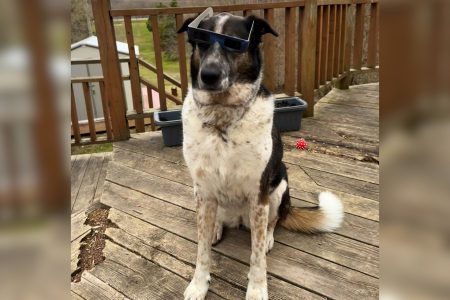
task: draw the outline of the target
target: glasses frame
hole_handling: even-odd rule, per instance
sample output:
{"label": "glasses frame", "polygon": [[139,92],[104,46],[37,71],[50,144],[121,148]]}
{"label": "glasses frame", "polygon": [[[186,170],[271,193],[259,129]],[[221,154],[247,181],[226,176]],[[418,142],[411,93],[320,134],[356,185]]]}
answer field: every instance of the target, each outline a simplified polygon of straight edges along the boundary
{"label": "glasses frame", "polygon": [[[213,11],[212,7],[208,7],[195,19],[188,25],[187,33],[188,33],[189,40],[194,41],[198,43],[206,43],[211,45],[217,42],[224,49],[231,52],[237,52],[241,53],[247,50],[250,43],[250,38],[253,30],[254,22],[253,22],[247,39],[244,39],[214,32],[206,29],[198,28],[198,26],[202,20],[213,16]],[[208,41],[196,38],[196,33],[202,33],[208,35]],[[238,47],[230,47],[226,45],[227,41],[237,42]]]}

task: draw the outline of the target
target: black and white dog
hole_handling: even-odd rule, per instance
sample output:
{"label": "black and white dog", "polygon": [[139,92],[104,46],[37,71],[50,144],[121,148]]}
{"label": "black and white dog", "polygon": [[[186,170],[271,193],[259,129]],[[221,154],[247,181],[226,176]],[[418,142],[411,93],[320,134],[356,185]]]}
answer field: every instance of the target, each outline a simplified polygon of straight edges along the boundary
{"label": "black and white dog", "polygon": [[[220,241],[224,226],[236,227],[242,224],[251,230],[252,250],[246,299],[268,299],[266,272],[266,254],[274,245],[273,233],[277,222],[291,230],[307,232],[327,232],[338,228],[343,218],[343,210],[340,200],[328,191],[319,194],[319,206],[310,209],[290,207],[287,170],[282,160],[283,150],[280,136],[273,124],[274,98],[261,84],[263,70],[260,46],[264,34],[278,35],[265,20],[252,16],[245,18],[224,13],[202,19],[197,28],[203,29],[199,36],[189,34],[189,41],[192,45],[191,68],[192,86],[184,102],[182,114],[184,140],[183,153],[194,183],[194,191],[197,205],[198,247],[195,274],[184,294],[185,299],[204,299],[209,286],[211,245]],[[226,36],[236,37],[242,40],[249,39],[248,45],[234,45],[233,40],[227,41]],[[186,32],[193,19],[188,19],[178,32]],[[208,32],[218,33],[217,38],[208,40]]]}

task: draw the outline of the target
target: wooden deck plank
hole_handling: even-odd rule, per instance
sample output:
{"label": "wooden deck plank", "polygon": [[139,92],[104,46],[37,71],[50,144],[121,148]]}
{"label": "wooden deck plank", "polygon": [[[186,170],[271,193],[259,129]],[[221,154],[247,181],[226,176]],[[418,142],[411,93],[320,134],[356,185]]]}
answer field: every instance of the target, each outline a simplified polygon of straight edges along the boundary
{"label": "wooden deck plank", "polygon": [[72,209],[73,213],[86,210],[93,202],[94,197],[100,174],[103,162],[104,157],[104,153],[95,153],[91,155],[91,156],[81,183],[81,185],[74,203],[73,202]]}
{"label": "wooden deck plank", "polygon": [[86,169],[91,156],[91,154],[79,154],[81,155],[77,155],[77,158],[71,170],[71,206],[72,208],[76,200]]}
{"label": "wooden deck plank", "polygon": [[[188,274],[190,279],[196,262],[196,243],[159,228],[139,219],[112,208],[108,217],[115,223],[120,225],[120,229],[109,228],[106,233],[109,237],[120,244],[125,243],[141,254],[148,251],[147,247],[157,248],[171,257],[187,263],[190,266]],[[239,299],[245,298],[245,291],[247,284],[247,274],[250,267],[213,251],[211,271],[213,279],[209,288],[214,289],[215,282],[231,282],[240,288],[240,292],[236,292],[236,296],[242,295]],[[268,282],[270,299],[304,299],[322,299],[322,297],[295,286],[269,275]],[[163,263],[158,260],[158,263]],[[153,257],[157,255],[150,255]]]}
{"label": "wooden deck plank", "polygon": [[[114,161],[124,165],[130,168],[155,175],[183,185],[187,185],[192,187],[192,181],[186,166],[169,162],[162,159],[151,157],[121,149],[115,148],[114,151]],[[371,244],[378,245],[377,237],[378,225],[376,222],[365,222],[360,220],[361,218],[347,214],[345,220],[349,218],[349,225],[357,224],[356,228],[347,228],[345,222],[342,228],[344,235]],[[305,196],[306,192],[296,190],[291,193],[300,199],[315,203],[317,202],[317,194],[308,192],[306,198]],[[361,197],[357,197],[350,195],[340,195],[345,199],[351,198],[358,203],[364,201]],[[364,231],[359,230],[363,223],[365,227],[369,225],[367,236]],[[318,192],[323,191],[323,188],[317,187],[315,185],[311,188],[315,188]],[[358,212],[356,209],[350,209],[350,212]],[[368,205],[364,205],[363,208],[366,209]],[[152,192],[149,185],[149,192]],[[291,187],[293,186],[293,182],[291,182]],[[364,215],[368,215],[366,211]]]}
{"label": "wooden deck plank", "polygon": [[104,152],[104,157],[103,161],[99,175],[93,201],[93,203],[97,203],[100,201],[101,195],[103,191],[104,184],[106,177],[107,170],[108,164],[111,159],[112,155],[112,152],[106,152],[105,154]]}
{"label": "wooden deck plank", "polygon": [[[92,274],[108,284],[128,297],[134,299],[182,299],[184,290],[189,283],[181,277],[111,242],[107,241],[104,250],[105,260],[90,271]],[[212,293],[208,293],[208,299],[224,299]]]}
{"label": "wooden deck plank", "polygon": [[[320,186],[302,169],[291,168],[289,171],[290,185],[293,188],[319,193],[327,189],[336,193],[340,196],[344,203],[345,208],[349,208],[348,212],[375,220],[378,220],[378,203],[372,203],[379,197],[370,189],[364,194],[365,182],[356,182],[363,186],[354,188],[351,184],[355,185],[355,182],[350,179],[343,181],[348,184],[341,187],[338,185],[328,186],[324,185]],[[191,185],[191,180],[185,167],[185,174],[181,175],[183,172],[180,166],[184,163],[173,156],[170,161],[177,161],[176,165],[161,162],[162,166],[158,167],[158,176],[167,178],[175,182],[179,176],[183,176],[183,184]],[[143,168],[144,161],[146,163],[150,160],[143,158],[133,160],[131,154],[121,154],[115,150],[116,162],[120,159],[126,161],[125,165],[141,170],[145,172],[150,172],[158,162],[151,163]],[[143,148],[144,153],[149,153],[148,149],[141,145],[135,144],[136,148],[132,151],[139,151]],[[296,180],[293,183],[291,178],[300,178],[303,180]],[[167,152],[162,155],[167,159],[169,155]],[[368,196],[374,199],[367,199],[362,197]],[[126,148],[130,149],[130,145]],[[122,143],[119,147],[122,147]],[[315,172],[313,175],[317,175]],[[374,208],[369,210],[369,208]]]}
{"label": "wooden deck plank", "polygon": [[[276,242],[275,246],[268,257],[268,269],[271,274],[281,277],[294,284],[313,290],[322,295],[334,298],[355,299],[373,299],[377,297],[377,282],[376,278],[361,273],[319,258]],[[196,237],[195,212],[186,209],[108,182],[108,186],[103,195],[102,200],[107,204],[144,220],[154,225],[195,241]],[[224,254],[247,264],[250,255],[250,237],[247,231],[233,231],[215,249]],[[335,285],[338,281],[342,288],[336,290]],[[125,200],[133,198],[133,202]],[[297,276],[300,271],[303,276]]]}
{"label": "wooden deck plank", "polygon": [[71,168],[72,168],[78,156],[76,155],[71,155]]}
{"label": "wooden deck plank", "polygon": [[346,212],[372,220],[377,221],[379,220],[379,205],[378,201],[373,200],[333,189],[327,186],[319,186],[304,170],[304,169],[296,165],[291,165],[287,164],[289,177],[290,193],[293,197],[300,198],[308,201],[315,202],[317,201],[317,195],[324,190],[329,190],[336,194],[341,200],[343,203],[345,213]]}
{"label": "wooden deck plank", "polygon": [[85,220],[86,220],[86,216],[84,211],[80,211],[80,212],[71,215],[71,242],[83,235],[91,229],[91,227],[87,225],[84,224]]}
{"label": "wooden deck plank", "polygon": [[329,172],[317,170],[313,168],[301,167],[318,185],[328,189],[340,191],[370,199],[378,201],[379,195],[379,185],[364,181],[337,175]]}
{"label": "wooden deck plank", "polygon": [[[343,265],[347,265],[375,276],[378,274],[378,249],[375,247],[368,247],[364,244],[358,241],[354,241],[338,235],[334,237],[332,241],[326,239],[324,235],[315,236],[313,235],[303,235],[297,234],[298,243],[294,238],[295,234],[289,234],[285,231],[281,230],[279,241],[303,251],[317,255],[323,258],[333,260]],[[193,199],[193,191],[192,187],[176,183],[163,178],[155,177],[149,174],[145,176],[139,171],[126,167],[122,167],[115,162],[114,166],[108,174],[108,180],[118,184],[177,205],[195,212],[195,202]],[[127,178],[142,178],[139,180],[130,180]],[[329,247],[323,245],[330,245],[329,242],[334,244]],[[155,191],[155,185],[160,189]]]}
{"label": "wooden deck plank", "polygon": [[[375,164],[379,157],[378,153],[371,153],[367,151],[360,149],[343,147],[309,139],[307,140],[308,144],[308,153],[320,153],[325,154],[331,157],[336,157],[348,159],[349,161],[370,162]],[[282,138],[284,149],[284,153],[291,152],[298,152],[299,150],[295,147],[297,142],[299,138],[304,137],[300,135],[297,137],[289,136],[283,133]],[[369,161],[366,159],[373,158]],[[374,157],[377,160],[373,160]]]}
{"label": "wooden deck plank", "polygon": [[[115,243],[136,253],[148,260],[180,276],[188,281],[192,278],[194,271],[195,259],[193,263],[187,263],[177,258],[173,255],[159,249],[164,249],[164,245],[157,245],[151,246],[147,244],[150,243],[154,240],[148,240],[150,241],[139,239],[142,233],[138,236],[129,235],[125,230],[120,229],[110,228],[107,234]],[[233,285],[219,278],[216,278],[212,280],[209,288],[212,292],[226,299],[241,299],[245,298],[245,290],[237,288]],[[161,236],[153,236],[152,239],[160,240]],[[147,227],[142,225],[141,229],[147,229]],[[121,224],[122,228],[124,225],[122,222]]]}
{"label": "wooden deck plank", "polygon": [[123,300],[130,299],[116,290],[87,271],[82,274],[80,282],[71,282],[71,291],[77,295],[82,299],[93,299],[98,300],[121,299]]}
{"label": "wooden deck plank", "polygon": [[89,232],[89,231],[81,235],[76,239],[71,242],[70,247],[70,262],[71,274],[77,270],[78,268],[78,257],[80,253],[80,249],[81,241]]}
{"label": "wooden deck plank", "polygon": [[71,292],[71,299],[74,300],[86,300],[74,292],[72,290]]}
{"label": "wooden deck plank", "polygon": [[371,182],[369,183],[379,184],[379,168],[376,164],[354,161],[350,161],[347,159],[341,158],[319,153],[314,153],[306,151],[286,151],[283,157],[284,161],[304,167],[306,167],[320,171],[323,171],[343,176],[361,181]]}

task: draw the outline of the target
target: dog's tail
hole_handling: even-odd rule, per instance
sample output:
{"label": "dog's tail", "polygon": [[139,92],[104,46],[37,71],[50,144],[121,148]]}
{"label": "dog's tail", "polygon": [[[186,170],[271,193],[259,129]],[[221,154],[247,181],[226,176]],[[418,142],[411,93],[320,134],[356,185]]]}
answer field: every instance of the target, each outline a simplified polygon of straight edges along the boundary
{"label": "dog's tail", "polygon": [[330,232],[340,227],[343,220],[343,207],[339,198],[331,192],[322,192],[319,196],[319,206],[311,208],[290,207],[288,213],[284,219],[280,220],[280,225],[289,230],[309,233],[322,232]]}

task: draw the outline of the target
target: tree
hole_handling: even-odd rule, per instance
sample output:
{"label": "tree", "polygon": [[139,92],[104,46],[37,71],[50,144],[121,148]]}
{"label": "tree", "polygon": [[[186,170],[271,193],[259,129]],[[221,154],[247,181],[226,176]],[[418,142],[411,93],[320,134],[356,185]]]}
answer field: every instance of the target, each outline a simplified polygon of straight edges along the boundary
{"label": "tree", "polygon": [[71,3],[71,42],[73,43],[81,40],[87,37],[91,34],[89,26],[89,12],[87,6],[86,0],[72,0]]}
{"label": "tree", "polygon": [[[176,32],[176,27],[175,18],[170,15],[159,15],[158,18],[158,22],[160,33],[161,47],[164,53],[165,58],[169,60],[177,60],[178,58],[176,37],[177,33]],[[152,33],[151,18],[149,17],[147,21],[147,29]],[[172,7],[177,7],[178,5],[176,0],[172,0],[169,6]],[[155,7],[160,8],[166,7],[164,4],[160,3]]]}

